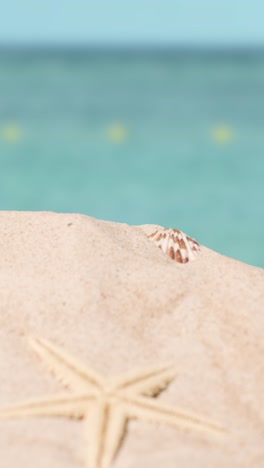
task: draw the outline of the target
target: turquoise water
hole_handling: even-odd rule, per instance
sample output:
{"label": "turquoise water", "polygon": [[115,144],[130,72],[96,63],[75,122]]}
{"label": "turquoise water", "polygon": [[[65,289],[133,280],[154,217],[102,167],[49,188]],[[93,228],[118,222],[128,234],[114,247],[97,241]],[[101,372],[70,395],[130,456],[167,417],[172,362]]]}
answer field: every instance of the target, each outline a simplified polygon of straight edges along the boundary
{"label": "turquoise water", "polygon": [[264,54],[200,53],[150,53],[136,52],[130,53],[98,52],[37,51],[25,53],[0,53],[0,210],[48,210],[64,212],[79,212],[103,219],[132,224],[151,223],[179,228],[196,238],[201,243],[222,253],[252,264],[264,267],[264,251],[262,246],[264,237]]}

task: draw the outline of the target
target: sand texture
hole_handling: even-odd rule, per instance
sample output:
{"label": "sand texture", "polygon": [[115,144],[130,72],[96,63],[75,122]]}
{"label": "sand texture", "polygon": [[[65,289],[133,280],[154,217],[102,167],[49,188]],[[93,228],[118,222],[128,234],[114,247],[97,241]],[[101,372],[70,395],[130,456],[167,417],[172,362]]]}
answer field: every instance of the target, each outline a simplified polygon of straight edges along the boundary
{"label": "sand texture", "polygon": [[[70,393],[75,384],[71,372],[66,376],[55,361],[49,364],[37,342],[56,346],[98,375],[110,381],[136,369],[158,368],[169,362],[175,368],[175,376],[167,379],[162,392],[155,398],[152,389],[148,397],[154,404],[164,405],[212,420],[227,430],[224,434],[171,425],[164,421],[130,420],[113,464],[113,468],[213,468],[264,467],[264,271],[221,255],[202,246],[195,260],[183,265],[171,260],[146,237],[160,226],[136,226],[100,221],[83,215],[28,212],[0,212],[0,412],[8,406],[39,398]],[[93,463],[87,456],[87,433],[91,449],[98,426],[93,432],[92,421],[96,421],[94,407],[91,406],[91,419],[79,420],[60,417],[15,418],[0,421],[0,468],[89,468]],[[110,435],[122,428],[119,421]],[[97,468],[103,468],[104,461],[100,460]]]}

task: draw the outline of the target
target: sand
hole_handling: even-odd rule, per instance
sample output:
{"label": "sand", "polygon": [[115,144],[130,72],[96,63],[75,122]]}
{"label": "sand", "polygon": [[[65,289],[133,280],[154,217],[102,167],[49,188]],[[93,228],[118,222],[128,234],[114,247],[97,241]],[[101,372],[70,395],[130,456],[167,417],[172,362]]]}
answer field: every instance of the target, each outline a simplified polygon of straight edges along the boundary
{"label": "sand", "polygon": [[[44,338],[59,346],[105,376],[114,376],[132,369],[173,362],[177,376],[157,399],[167,404],[203,415],[225,426],[229,432],[224,436],[138,421],[129,422],[126,436],[113,464],[115,468],[176,468],[264,467],[264,271],[221,255],[202,246],[198,259],[183,266],[170,259],[146,237],[159,226],[133,226],[102,221],[78,214],[59,214],[43,212],[0,212],[0,385],[0,407],[47,395],[55,395],[64,389],[28,345],[28,336]],[[85,466],[83,458],[84,447],[83,422],[60,418],[0,420],[0,468],[81,468]]]}

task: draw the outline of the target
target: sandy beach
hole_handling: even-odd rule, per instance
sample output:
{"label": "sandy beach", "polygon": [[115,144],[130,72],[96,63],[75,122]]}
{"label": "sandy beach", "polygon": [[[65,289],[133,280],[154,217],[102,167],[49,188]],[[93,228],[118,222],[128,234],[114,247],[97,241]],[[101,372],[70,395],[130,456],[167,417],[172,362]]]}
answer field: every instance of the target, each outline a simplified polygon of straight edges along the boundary
{"label": "sandy beach", "polygon": [[[114,468],[220,468],[262,467],[264,461],[264,271],[216,253],[203,246],[196,259],[184,265],[171,260],[146,237],[160,227],[155,225],[132,226],[102,221],[79,214],[60,214],[48,212],[0,212],[0,241],[1,247],[0,278],[0,465],[4,468],[93,468],[86,450],[93,450],[93,441],[86,439],[86,425],[90,413],[82,420],[52,416],[2,418],[5,408],[32,400],[70,393],[72,375],[60,375],[59,364],[46,365],[43,349],[30,346],[30,340],[44,340],[110,381],[136,369],[158,368],[169,362],[175,369],[175,374],[156,397],[149,395],[148,400],[208,419],[224,429],[223,433],[204,427],[185,427],[180,421],[178,427],[166,422],[129,419],[112,464]],[[103,468],[103,463],[98,458],[97,468]]]}

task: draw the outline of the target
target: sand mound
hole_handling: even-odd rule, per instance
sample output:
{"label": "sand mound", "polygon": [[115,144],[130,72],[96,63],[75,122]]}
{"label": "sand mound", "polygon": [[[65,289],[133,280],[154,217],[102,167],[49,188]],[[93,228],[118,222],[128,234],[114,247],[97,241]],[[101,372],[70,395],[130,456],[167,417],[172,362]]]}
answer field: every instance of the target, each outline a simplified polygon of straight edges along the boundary
{"label": "sand mound", "polygon": [[[200,431],[137,420],[128,422],[127,432],[113,464],[115,468],[236,467],[264,467],[264,271],[223,256],[203,247],[195,260],[185,265],[174,262],[151,242],[145,234],[151,234],[158,226],[133,226],[96,220],[82,215],[46,213],[0,212],[0,241],[1,249],[0,274],[0,408],[45,396],[54,396],[67,391],[29,345],[28,337],[42,338],[59,347],[105,377],[113,377],[135,369],[157,366],[170,362],[175,366],[176,376],[162,393],[152,401],[176,407],[208,418],[225,427],[229,433],[219,436],[212,431]],[[81,468],[88,465],[85,461],[86,444],[84,427],[86,422],[54,417],[0,420],[0,459],[2,468]]]}

